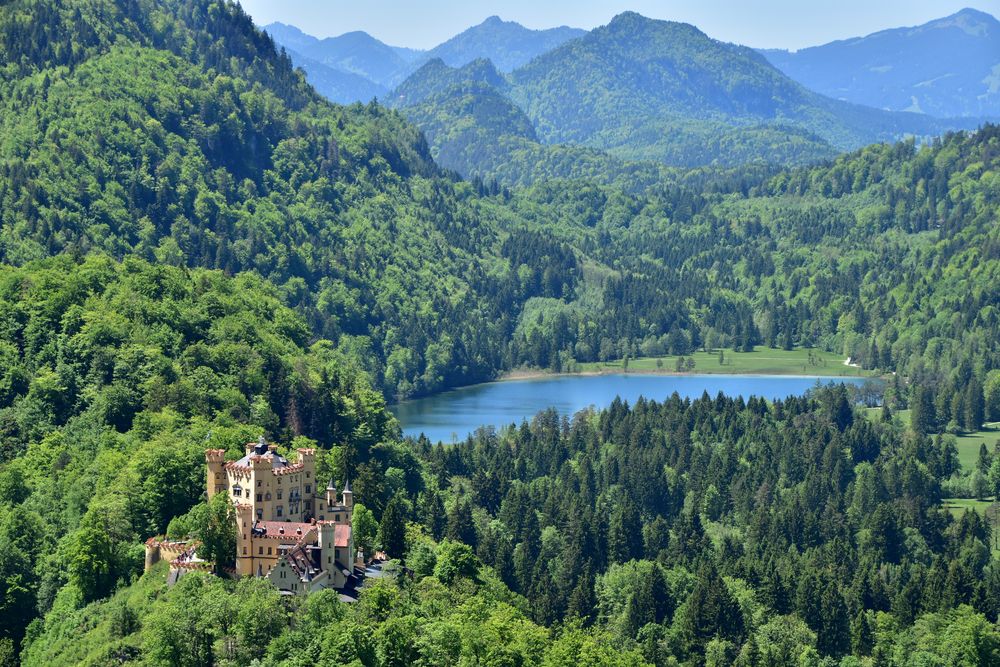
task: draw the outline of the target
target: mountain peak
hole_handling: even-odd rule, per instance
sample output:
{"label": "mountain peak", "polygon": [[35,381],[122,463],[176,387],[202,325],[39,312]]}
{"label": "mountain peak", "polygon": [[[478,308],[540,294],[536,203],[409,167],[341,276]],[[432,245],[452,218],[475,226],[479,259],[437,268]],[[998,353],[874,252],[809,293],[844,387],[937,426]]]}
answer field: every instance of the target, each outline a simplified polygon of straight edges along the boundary
{"label": "mountain peak", "polygon": [[650,22],[654,20],[644,16],[632,10],[628,10],[614,16],[611,20],[608,25],[611,26],[632,24],[644,22]]}
{"label": "mountain peak", "polygon": [[678,31],[682,34],[690,34],[694,36],[707,37],[702,31],[695,26],[687,23],[651,18],[633,11],[625,11],[615,16],[605,28],[612,33],[630,33],[637,30],[664,32],[669,31]]}
{"label": "mountain peak", "polygon": [[992,14],[970,7],[966,7],[953,14],[951,18],[958,17],[969,17],[992,22],[996,22],[998,20]]}
{"label": "mountain peak", "polygon": [[958,28],[971,36],[978,37],[986,37],[991,29],[997,28],[999,23],[993,15],[973,8],[965,8],[951,15],[928,23],[926,27],[934,29],[945,29]]}

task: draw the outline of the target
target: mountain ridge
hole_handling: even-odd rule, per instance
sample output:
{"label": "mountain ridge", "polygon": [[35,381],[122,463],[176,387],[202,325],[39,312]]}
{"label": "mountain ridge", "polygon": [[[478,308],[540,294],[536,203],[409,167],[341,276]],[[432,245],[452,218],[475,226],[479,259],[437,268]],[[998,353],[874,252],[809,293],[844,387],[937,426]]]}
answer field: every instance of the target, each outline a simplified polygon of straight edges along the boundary
{"label": "mountain ridge", "polygon": [[814,90],[835,98],[893,111],[911,111],[939,117],[1000,117],[1000,22],[989,13],[967,8],[953,14],[916,26],[885,29],[865,36],[844,39],[795,51],[764,49],[759,51],[773,64],[794,79]]}
{"label": "mountain ridge", "polygon": [[367,79],[370,83],[355,82],[351,88],[345,80],[337,85],[328,84],[319,87],[333,90],[337,96],[330,98],[338,102],[367,101],[371,97],[354,99],[340,90],[358,91],[356,96],[369,94],[373,90],[391,90],[429,61],[439,59],[452,67],[462,67],[473,61],[484,59],[491,60],[499,71],[510,71],[563,42],[582,36],[586,31],[565,26],[539,30],[532,30],[512,21],[505,21],[495,15],[428,50],[414,49],[389,45],[360,30],[322,39],[309,35],[296,26],[275,22],[261,27],[278,43],[287,48],[295,64],[308,71],[310,67],[320,72],[329,80],[335,79],[333,73],[319,70],[317,64]]}
{"label": "mountain ridge", "polygon": [[[685,167],[713,164],[732,165],[759,160],[781,164],[799,164],[833,157],[838,152],[876,141],[890,141],[908,134],[931,136],[947,129],[973,126],[973,121],[944,121],[915,114],[891,113],[830,99],[803,87],[772,65],[765,56],[748,47],[716,41],[691,24],[648,19],[635,12],[625,12],[580,38],[568,41],[509,73],[488,75],[434,61],[408,77],[388,98],[391,105],[405,109],[433,96],[441,106],[434,123],[440,125],[440,114],[457,109],[441,96],[443,89],[457,84],[488,81],[532,120],[538,140],[545,144],[584,146],[609,152],[620,159],[658,162]],[[492,166],[499,164],[492,149],[469,150],[435,145],[438,155],[489,155]],[[503,137],[502,128],[481,128],[481,132],[451,137]],[[511,113],[500,115],[462,115],[462,123],[513,117]],[[489,172],[463,161],[446,165],[467,174]],[[425,108],[410,117],[424,123],[433,115]],[[458,87],[455,94],[467,96],[470,91]],[[484,105],[498,104],[483,97]],[[469,110],[468,99],[459,106]]]}

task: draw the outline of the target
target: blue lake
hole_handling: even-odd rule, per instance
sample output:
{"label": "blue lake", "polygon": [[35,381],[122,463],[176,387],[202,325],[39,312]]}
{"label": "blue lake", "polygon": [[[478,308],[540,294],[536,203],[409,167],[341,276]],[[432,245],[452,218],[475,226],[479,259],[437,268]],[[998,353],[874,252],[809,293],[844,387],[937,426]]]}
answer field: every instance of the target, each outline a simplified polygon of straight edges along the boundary
{"label": "blue lake", "polygon": [[605,408],[618,396],[632,403],[641,396],[661,402],[676,391],[681,397],[696,398],[707,392],[711,397],[720,392],[730,396],[759,396],[771,400],[802,394],[819,383],[836,382],[859,385],[865,382],[865,378],[795,376],[731,375],[667,375],[610,374],[606,375],[565,375],[485,383],[397,404],[391,408],[401,423],[404,435],[417,436],[423,432],[432,442],[462,440],[480,426],[501,427],[521,422],[550,407],[568,416],[590,406]]}

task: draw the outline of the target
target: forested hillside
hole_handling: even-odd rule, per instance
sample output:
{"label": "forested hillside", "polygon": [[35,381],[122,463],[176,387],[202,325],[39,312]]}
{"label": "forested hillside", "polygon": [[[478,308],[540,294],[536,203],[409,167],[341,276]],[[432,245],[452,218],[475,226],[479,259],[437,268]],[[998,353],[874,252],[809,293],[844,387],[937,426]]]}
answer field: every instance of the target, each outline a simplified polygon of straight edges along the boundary
{"label": "forested hillside", "polygon": [[[231,4],[185,3],[153,5],[96,3],[97,19],[82,15],[78,4],[8,3],[0,11],[5,56],[23,51],[24,57],[6,61],[0,101],[0,260],[18,264],[55,253],[103,252],[119,258],[131,253],[170,265],[220,268],[230,274],[252,270],[280,286],[285,299],[308,319],[314,334],[333,340],[390,395],[407,396],[487,378],[503,366],[504,346],[524,299],[539,295],[521,285],[516,268],[501,256],[501,223],[469,186],[443,177],[431,160],[423,136],[398,115],[377,106],[335,107],[321,100]],[[232,56],[217,55],[232,42]]]}
{"label": "forested hillside", "polygon": [[240,664],[407,665],[411,664],[638,665],[991,665],[1000,659],[1000,633],[995,625],[1000,597],[1000,572],[990,551],[991,527],[972,511],[957,520],[938,507],[940,484],[958,465],[952,441],[911,434],[887,412],[874,422],[853,411],[842,387],[771,404],[722,397],[612,405],[606,412],[582,412],[571,421],[548,411],[518,428],[482,431],[463,444],[433,448],[419,441],[394,476],[407,479],[384,510],[377,533],[360,534],[405,557],[409,572],[401,579],[372,582],[357,604],[343,604],[329,591],[283,599],[266,581],[248,578],[234,585],[194,572],[168,590],[161,565],[111,598],[80,607],[64,589],[44,624],[36,625],[24,655],[25,664]]}
{"label": "forested hillside", "polygon": [[[582,37],[567,42],[542,54],[497,82],[465,67],[446,70],[443,63],[416,71],[390,96],[391,104],[402,109],[424,130],[434,126],[424,124],[426,112],[405,109],[444,92],[445,85],[485,80],[529,118],[541,143],[598,148],[624,160],[646,160],[682,167],[706,165],[735,166],[758,162],[785,165],[813,163],[876,141],[893,141],[908,135],[927,137],[952,129],[977,127],[976,119],[942,120],[914,113],[895,113],[848,103],[812,92],[783,74],[752,49],[711,39],[692,25],[650,19],[628,11]],[[492,145],[490,137],[506,134],[503,123],[483,126],[483,144],[470,144],[471,136],[452,138],[445,152],[475,152],[484,157],[462,171],[485,175],[491,165],[505,161],[489,159],[505,150]],[[452,111],[452,123],[468,123],[460,111]],[[435,99],[447,112],[448,100]],[[465,91],[457,87],[452,94],[461,97]]]}
{"label": "forested hillside", "polygon": [[[463,180],[436,165],[425,136],[399,113],[374,104],[340,107],[321,99],[235,4],[215,0],[14,0],[0,5],[0,501],[0,662],[35,664],[503,664],[996,664],[999,589],[991,528],[975,513],[956,521],[940,509],[942,484],[955,484],[954,434],[1000,418],[1000,128],[868,147],[815,166],[780,170],[767,165],[687,171],[627,163],[594,150],[540,145],[523,116],[486,88],[441,77],[440,95],[463,89],[462,105],[421,99],[440,158],[447,133],[476,133],[480,120],[514,129],[484,138],[523,142],[488,157],[506,177]],[[358,544],[404,559],[408,572],[374,587],[350,610],[329,596],[285,601],[255,581],[232,583],[194,574],[169,590],[159,569],[140,579],[143,539],[166,532],[205,536],[215,519],[202,499],[204,448],[219,447],[234,455],[262,433],[287,449],[318,446],[318,473],[355,484]],[[451,449],[402,439],[385,401],[478,381],[519,366],[560,370],[580,362],[709,350],[748,351],[757,346],[831,349],[886,375],[885,411],[872,422],[838,389],[772,404],[723,398],[624,405],[563,421],[549,413],[514,429],[487,430]],[[980,473],[1000,483],[1000,456],[986,451]],[[471,69],[500,77],[482,61]]]}

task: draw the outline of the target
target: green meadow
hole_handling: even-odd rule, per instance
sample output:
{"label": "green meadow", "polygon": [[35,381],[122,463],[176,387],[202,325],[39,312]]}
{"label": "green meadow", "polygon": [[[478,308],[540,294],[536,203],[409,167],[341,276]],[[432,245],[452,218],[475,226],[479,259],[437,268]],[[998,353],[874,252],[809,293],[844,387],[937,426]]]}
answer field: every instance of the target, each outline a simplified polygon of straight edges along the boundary
{"label": "green meadow", "polygon": [[[822,376],[865,376],[874,374],[856,367],[844,365],[844,356],[816,349],[796,349],[790,350],[774,349],[757,346],[753,352],[735,352],[723,349],[720,363],[719,351],[708,352],[700,351],[683,358],[694,360],[694,366],[685,368],[682,372],[705,374],[813,375]],[[670,373],[678,372],[677,361],[679,357],[667,355],[659,357],[642,357],[630,359],[626,368],[624,360],[582,363],[576,368],[581,372],[636,372],[653,373],[657,372]]]}

